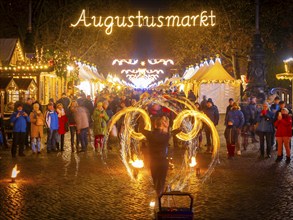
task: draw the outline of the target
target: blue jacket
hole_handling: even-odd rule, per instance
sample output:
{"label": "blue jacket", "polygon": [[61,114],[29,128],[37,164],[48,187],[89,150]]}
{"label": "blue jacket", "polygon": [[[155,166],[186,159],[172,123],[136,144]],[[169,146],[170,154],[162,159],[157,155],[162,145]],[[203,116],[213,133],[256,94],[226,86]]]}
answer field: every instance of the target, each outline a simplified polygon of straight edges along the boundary
{"label": "blue jacket", "polygon": [[49,109],[46,113],[45,119],[47,127],[52,130],[58,130],[59,126],[58,121],[58,113],[57,115],[56,111],[49,111]]}
{"label": "blue jacket", "polygon": [[204,112],[211,120],[214,124],[214,125],[218,125],[219,119],[219,112],[217,106],[214,105],[209,108],[207,106],[204,110]]}
{"label": "blue jacket", "polygon": [[256,104],[250,103],[250,104],[243,108],[243,112],[245,117],[245,124],[249,125],[253,125],[256,124],[257,120],[258,108],[257,110]]}
{"label": "blue jacket", "polygon": [[274,130],[273,121],[274,117],[274,113],[268,110],[265,115],[261,116],[261,112],[258,113],[257,118],[258,126],[257,124],[256,131],[259,132],[273,132]]}
{"label": "blue jacket", "polygon": [[242,128],[242,126],[243,126],[245,122],[244,115],[240,110],[230,110],[227,115],[225,123],[226,127],[228,123],[228,121],[232,121],[233,122],[233,126],[235,126],[237,128]]}
{"label": "blue jacket", "polygon": [[18,111],[17,111],[13,113],[10,118],[10,122],[14,124],[13,127],[13,132],[24,132],[24,133],[26,132],[27,124],[27,123],[31,121],[30,120],[29,116],[25,116],[21,115],[26,112],[23,111],[20,111],[20,115],[21,116],[17,117]]}

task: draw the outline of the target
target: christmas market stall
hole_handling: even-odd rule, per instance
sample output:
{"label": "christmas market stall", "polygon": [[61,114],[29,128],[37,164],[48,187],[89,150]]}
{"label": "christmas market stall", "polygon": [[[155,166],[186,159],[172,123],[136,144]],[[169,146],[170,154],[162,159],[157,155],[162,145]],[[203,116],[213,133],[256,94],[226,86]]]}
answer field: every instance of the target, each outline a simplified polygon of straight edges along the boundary
{"label": "christmas market stall", "polygon": [[[9,110],[5,109],[5,103],[8,103],[9,101],[9,94],[10,92],[17,91],[17,88],[15,83],[13,79],[11,78],[0,78],[0,83],[1,101],[1,113],[3,116],[4,112]],[[13,107],[11,110],[13,111]]]}
{"label": "christmas market stall", "polygon": [[205,95],[213,100],[214,104],[217,105],[220,113],[225,113],[227,104],[230,97],[236,100],[240,100],[240,88],[241,80],[237,80],[232,77],[224,68],[221,63],[221,61],[218,57],[215,62],[211,59],[209,62],[205,61],[204,63],[192,77],[188,80],[183,83],[186,85],[184,89],[185,93],[189,91],[190,89],[194,91],[195,94],[198,98],[200,102],[204,94]]}
{"label": "christmas market stall", "polygon": [[101,91],[105,86],[104,84],[106,80],[104,79],[103,75],[99,74],[97,69],[95,66],[84,62],[77,61],[75,62],[78,68],[78,71],[79,85],[74,86],[76,87],[80,90],[82,90],[86,95],[90,95],[92,97],[96,96],[95,95],[96,91]]}
{"label": "christmas market stall", "polygon": [[61,93],[60,89],[61,89],[60,83],[58,84],[54,70],[53,62],[44,61],[40,58],[42,58],[42,51],[36,53],[37,57],[33,60],[24,56],[24,53],[21,44],[20,40],[16,38],[11,38],[7,39],[0,39],[0,77],[3,77],[16,79],[15,83],[16,85],[15,90],[9,90],[8,95],[9,98],[5,100],[6,102],[10,101],[15,102],[22,94],[24,98],[33,97],[38,100],[42,104],[47,104],[50,97],[57,98]]}

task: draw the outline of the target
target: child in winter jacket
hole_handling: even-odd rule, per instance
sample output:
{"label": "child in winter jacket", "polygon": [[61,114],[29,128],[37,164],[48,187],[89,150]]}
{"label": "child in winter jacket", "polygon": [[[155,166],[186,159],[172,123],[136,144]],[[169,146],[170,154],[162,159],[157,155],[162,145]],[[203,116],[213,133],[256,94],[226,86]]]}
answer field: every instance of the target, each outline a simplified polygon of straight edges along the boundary
{"label": "child in winter jacket", "polygon": [[232,159],[234,156],[235,151],[235,147],[237,140],[238,135],[237,134],[237,128],[233,125],[233,121],[231,120],[230,119],[227,123],[226,130],[225,128],[224,134],[226,141],[227,148],[228,154],[228,159]]}

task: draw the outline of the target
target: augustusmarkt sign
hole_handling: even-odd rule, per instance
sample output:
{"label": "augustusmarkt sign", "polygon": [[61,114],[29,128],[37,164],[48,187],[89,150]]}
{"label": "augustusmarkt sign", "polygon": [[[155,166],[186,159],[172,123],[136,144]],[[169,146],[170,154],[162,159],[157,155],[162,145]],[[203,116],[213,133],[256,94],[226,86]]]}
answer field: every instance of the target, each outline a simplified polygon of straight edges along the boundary
{"label": "augustusmarkt sign", "polygon": [[214,26],[216,23],[216,17],[213,13],[213,10],[209,11],[203,11],[199,14],[193,15],[188,15],[181,17],[179,15],[157,16],[158,17],[152,16],[144,16],[139,10],[136,15],[122,16],[109,16],[105,17],[99,16],[86,16],[86,11],[87,10],[83,9],[79,18],[77,22],[71,25],[71,27],[75,27],[80,26],[88,27],[105,28],[105,33],[109,36],[112,32],[114,27],[122,28],[143,27],[151,28],[172,27],[201,27]]}

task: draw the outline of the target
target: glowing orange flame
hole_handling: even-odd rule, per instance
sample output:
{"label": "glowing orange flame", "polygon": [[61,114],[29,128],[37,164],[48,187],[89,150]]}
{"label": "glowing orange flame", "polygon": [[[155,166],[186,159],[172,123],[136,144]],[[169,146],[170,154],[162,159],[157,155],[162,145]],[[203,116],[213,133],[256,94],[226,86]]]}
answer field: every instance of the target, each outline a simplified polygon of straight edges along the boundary
{"label": "glowing orange flame", "polygon": [[197,164],[195,157],[193,156],[191,159],[191,163],[188,165],[191,167],[195,167]]}
{"label": "glowing orange flame", "polygon": [[17,164],[16,164],[13,169],[12,171],[11,178],[16,178],[18,173],[21,171],[17,170]]}
{"label": "glowing orange flame", "polygon": [[136,168],[143,168],[144,167],[144,163],[143,160],[137,159],[133,162],[131,162],[132,166]]}

